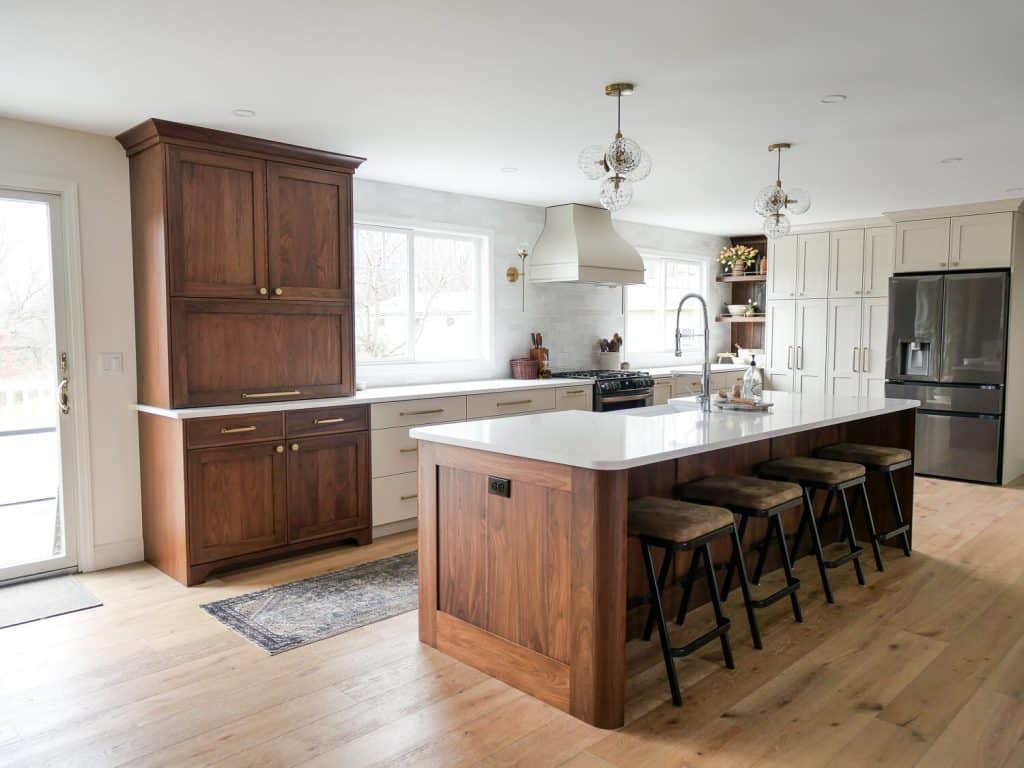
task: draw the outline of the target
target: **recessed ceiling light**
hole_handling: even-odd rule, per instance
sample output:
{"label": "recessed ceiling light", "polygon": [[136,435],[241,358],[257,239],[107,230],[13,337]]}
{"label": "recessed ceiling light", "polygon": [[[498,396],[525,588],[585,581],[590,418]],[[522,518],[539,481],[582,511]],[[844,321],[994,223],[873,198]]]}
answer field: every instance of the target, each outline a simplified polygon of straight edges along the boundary
{"label": "recessed ceiling light", "polygon": [[500,169],[502,173],[511,174],[517,173],[520,170],[516,167],[503,167]]}
{"label": "recessed ceiling light", "polygon": [[840,94],[829,94],[822,97],[819,102],[823,104],[836,104],[845,102],[848,97],[844,94]]}
{"label": "recessed ceiling light", "polygon": [[255,110],[244,108],[238,108],[233,110],[232,109],[232,114],[237,117],[244,118],[253,118],[256,114]]}
{"label": "recessed ceiling light", "polygon": [[953,164],[961,162],[964,158],[957,156],[949,157],[944,158],[939,161],[940,164]]}

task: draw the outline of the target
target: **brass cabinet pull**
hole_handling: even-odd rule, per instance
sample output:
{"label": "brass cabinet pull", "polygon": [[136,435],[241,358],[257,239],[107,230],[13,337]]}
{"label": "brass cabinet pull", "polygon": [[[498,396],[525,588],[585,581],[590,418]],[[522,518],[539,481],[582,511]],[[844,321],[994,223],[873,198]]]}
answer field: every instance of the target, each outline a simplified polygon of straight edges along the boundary
{"label": "brass cabinet pull", "polygon": [[413,494],[400,496],[400,501],[405,501],[417,498],[418,494]]}
{"label": "brass cabinet pull", "polygon": [[438,409],[433,409],[414,411],[402,411],[398,414],[403,417],[408,416],[413,416],[426,415],[438,413],[441,413],[445,410],[442,408],[436,408]]}
{"label": "brass cabinet pull", "polygon": [[336,417],[332,418],[328,418],[324,419],[319,418],[315,418],[314,425],[330,424],[341,423],[345,421],[345,417]]}
{"label": "brass cabinet pull", "polygon": [[244,399],[266,398],[271,397],[296,396],[302,393],[298,390],[291,390],[287,391],[266,392],[258,393],[249,393],[243,392],[240,396]]}
{"label": "brass cabinet pull", "polygon": [[411,448],[403,448],[399,449],[400,454],[401,453],[413,453],[418,451],[418,447],[413,447]]}
{"label": "brass cabinet pull", "polygon": [[953,261],[951,262],[952,266],[958,266],[960,262],[958,261]]}
{"label": "brass cabinet pull", "polygon": [[279,445],[275,447],[275,452],[279,454],[283,453],[285,449],[283,445]]}
{"label": "brass cabinet pull", "polygon": [[257,428],[254,424],[249,426],[237,427],[228,428],[230,427],[222,427],[220,431],[221,434],[235,434],[255,431]]}
{"label": "brass cabinet pull", "polygon": [[300,447],[298,443],[292,443],[290,447],[290,449],[294,452],[295,452],[299,451]]}
{"label": "brass cabinet pull", "polygon": [[585,390],[567,390],[566,392],[565,390],[565,395],[580,395],[585,394]]}
{"label": "brass cabinet pull", "polygon": [[260,287],[258,290],[259,294],[264,296],[268,294],[268,289],[265,287]]}
{"label": "brass cabinet pull", "polygon": [[497,402],[495,406],[499,407],[519,405],[523,405],[532,403],[532,399],[528,399],[526,400],[511,401],[501,402]]}
{"label": "brass cabinet pull", "polygon": [[279,296],[283,295],[283,289],[279,287],[278,287],[274,289],[274,295]]}

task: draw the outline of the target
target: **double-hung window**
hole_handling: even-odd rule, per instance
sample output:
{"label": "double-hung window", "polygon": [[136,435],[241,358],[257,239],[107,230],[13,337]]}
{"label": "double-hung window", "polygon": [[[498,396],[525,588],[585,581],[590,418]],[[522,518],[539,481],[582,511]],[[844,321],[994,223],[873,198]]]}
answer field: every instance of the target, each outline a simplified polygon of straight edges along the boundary
{"label": "double-hung window", "polygon": [[360,363],[409,363],[483,360],[487,358],[490,320],[487,284],[488,240],[478,235],[365,224],[355,224],[355,322],[356,356]]}
{"label": "double-hung window", "polygon": [[[637,361],[650,360],[674,352],[674,339],[677,305],[684,295],[692,292],[707,297],[707,263],[701,259],[672,256],[641,251],[646,270],[646,284],[627,286],[626,294],[625,339],[630,357]],[[691,300],[683,308],[680,321],[684,347],[703,344],[703,320],[699,303]]]}

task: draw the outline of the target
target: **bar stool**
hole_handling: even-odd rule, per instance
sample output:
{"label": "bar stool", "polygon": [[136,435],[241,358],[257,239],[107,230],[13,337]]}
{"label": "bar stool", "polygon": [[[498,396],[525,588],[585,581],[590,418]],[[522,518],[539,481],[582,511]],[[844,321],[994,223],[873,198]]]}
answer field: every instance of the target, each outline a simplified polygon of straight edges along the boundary
{"label": "bar stool", "polygon": [[[760,545],[753,583],[758,585],[773,537],[779,550],[787,585],[763,598],[745,600],[754,644],[757,649],[763,648],[753,609],[765,608],[788,595],[791,601],[794,620],[802,623],[802,614],[797,593],[800,583],[793,572],[780,515],[784,512],[802,505],[802,488],[797,484],[744,476],[713,476],[689,483],[682,488],[682,498],[691,501],[719,505],[742,517],[737,539],[742,545],[750,517],[767,519],[768,529]],[[742,550],[739,546],[727,568],[721,598],[723,602],[727,600],[734,572],[739,565],[742,583],[746,576]],[[681,623],[683,605],[677,623]]]}
{"label": "bar stool", "polygon": [[[791,552],[798,553],[804,530],[810,529],[812,544],[827,602],[834,604],[835,600],[826,570],[837,568],[852,560],[859,585],[865,585],[864,573],[859,558],[864,552],[857,542],[849,505],[845,492],[847,488],[860,486],[863,490],[866,481],[865,468],[858,464],[808,457],[792,457],[768,461],[757,466],[759,476],[798,483],[802,488],[804,500],[804,514],[796,534]],[[831,560],[825,560],[811,493],[813,489],[826,490],[827,494],[821,521],[827,521],[835,518],[829,514],[834,495],[840,497],[844,533],[849,547],[848,551]],[[865,506],[870,532],[874,535],[874,525],[865,491],[864,496]]]}
{"label": "bar stool", "polygon": [[854,443],[838,443],[818,450],[815,454],[821,458],[858,463],[864,466],[866,470],[881,473],[887,477],[893,507],[897,523],[896,527],[889,531],[875,533],[876,540],[882,544],[898,537],[902,537],[902,545],[905,556],[909,557],[911,553],[909,534],[910,524],[905,522],[893,475],[893,471],[912,466],[912,454],[909,450],[893,447]]}
{"label": "bar stool", "polygon": [[[645,497],[630,501],[628,511],[628,534],[640,540],[650,593],[650,609],[644,635],[645,640],[650,639],[651,625],[656,622],[674,706],[682,706],[682,699],[673,659],[687,656],[716,638],[720,640],[726,667],[735,669],[729,638],[730,620],[723,614],[710,546],[713,540],[728,536],[732,538],[734,546],[739,546],[733,515],[726,509],[663,498]],[[681,647],[671,647],[661,597],[676,551],[693,550],[688,576],[684,584],[684,599],[688,601],[701,561],[717,626]],[[660,573],[656,576],[651,547],[661,547],[665,553]],[[744,570],[741,574],[741,586],[745,596],[750,597]]]}

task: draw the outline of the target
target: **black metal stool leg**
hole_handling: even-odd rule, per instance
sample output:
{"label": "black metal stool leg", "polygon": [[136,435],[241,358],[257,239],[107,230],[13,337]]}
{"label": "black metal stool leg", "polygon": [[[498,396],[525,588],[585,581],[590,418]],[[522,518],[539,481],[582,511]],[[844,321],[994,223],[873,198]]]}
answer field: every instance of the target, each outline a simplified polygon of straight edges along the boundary
{"label": "black metal stool leg", "polygon": [[[793,573],[791,561],[785,539],[785,535],[780,515],[774,515],[774,523],[783,567],[788,587],[798,582]],[[795,621],[802,623],[803,619],[798,597],[795,590],[789,593],[790,598]]]}
{"label": "black metal stool leg", "polygon": [[817,562],[824,592],[828,603],[834,603],[835,601],[828,577],[821,541],[814,513],[811,493],[809,487],[803,486],[804,510],[808,527],[810,531],[813,549]]}
{"label": "black metal stool leg", "polygon": [[[745,536],[748,520],[745,514],[741,519],[739,530],[738,539],[740,543],[736,545],[734,552],[734,557],[730,559],[727,569],[721,594],[721,599],[723,603],[727,601],[730,589],[734,571],[738,558],[744,578],[746,578],[745,565],[743,558],[742,548],[741,543]],[[735,528],[734,530],[734,539],[735,537]],[[748,583],[748,592],[749,590],[749,581]]]}
{"label": "black metal stool leg", "polygon": [[865,481],[860,487],[866,521],[874,555],[877,570],[882,573],[885,569],[881,549],[870,503],[867,491],[867,486]]}
{"label": "black metal stool leg", "polygon": [[[884,473],[888,476],[888,480],[898,526],[901,527],[906,524],[903,515],[892,471]],[[905,556],[909,557],[911,554],[910,542],[908,532],[904,531],[901,535],[903,544],[903,548]]]}
{"label": "black metal stool leg", "polygon": [[759,546],[758,557],[755,567],[752,579],[752,584],[760,584],[763,573],[763,569],[766,561],[767,551],[770,545],[771,531],[771,526],[770,521],[765,534]]}
{"label": "black metal stool leg", "polygon": [[[851,552],[856,551],[859,547],[857,542],[850,510],[847,498],[844,489],[839,489],[839,494],[845,522],[846,536]],[[853,561],[858,583],[862,586],[866,584],[863,569],[860,563],[859,557],[854,557]]]}
{"label": "black metal stool leg", "polygon": [[[712,604],[716,620],[716,627],[730,626],[730,620],[723,614],[711,552],[709,543],[705,543],[701,548],[704,553],[704,567],[710,599]],[[735,670],[735,666],[727,631],[720,634],[720,640],[726,667]]]}
{"label": "black metal stool leg", "polygon": [[669,641],[668,630],[664,616],[661,595],[659,590],[650,545],[645,541],[641,541],[649,587],[651,594],[650,598],[656,619],[673,702],[675,706],[682,706],[682,699],[672,653],[672,649]]}
{"label": "black metal stool leg", "polygon": [[[662,562],[658,578],[658,584],[659,594],[663,594],[667,580],[668,575],[674,561],[674,551],[666,549]],[[654,610],[652,605],[649,611],[642,637],[643,641],[649,641],[652,633],[655,620]]]}
{"label": "black metal stool leg", "polygon": [[699,563],[699,554],[701,550],[698,548],[692,552],[690,565],[684,585],[684,588],[676,620],[676,624],[680,626],[684,623],[685,617],[692,594],[693,586],[697,575]]}
{"label": "black metal stool leg", "polygon": [[[738,534],[734,526],[732,533],[733,545],[733,553],[726,579],[726,585],[724,589],[728,589],[728,580],[734,564],[738,567],[741,593],[743,598],[752,640],[755,649],[762,649],[763,645],[753,606],[742,549],[742,536]],[[744,517],[741,523],[741,529],[748,518]]]}

